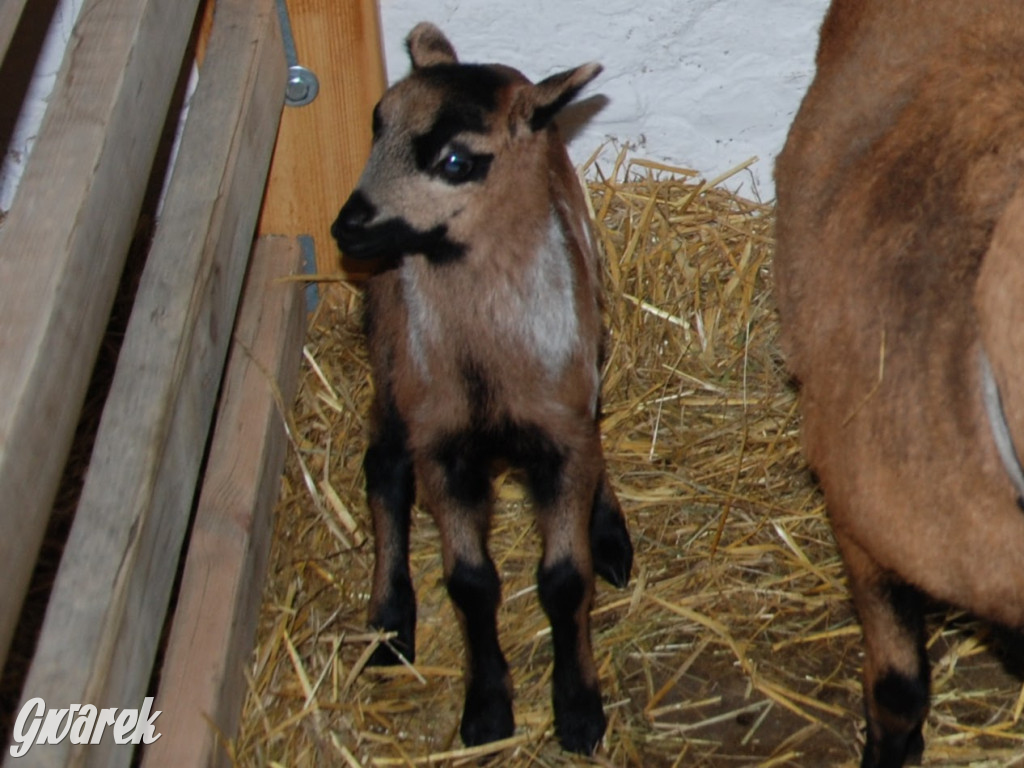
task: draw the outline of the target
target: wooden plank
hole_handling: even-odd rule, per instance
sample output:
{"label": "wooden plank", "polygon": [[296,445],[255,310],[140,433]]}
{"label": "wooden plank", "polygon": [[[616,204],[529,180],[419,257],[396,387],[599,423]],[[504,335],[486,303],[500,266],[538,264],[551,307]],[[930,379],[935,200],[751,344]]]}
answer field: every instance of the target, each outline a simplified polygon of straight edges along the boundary
{"label": "wooden plank", "polygon": [[26,4],[28,0],[0,0],[0,64],[4,60]]}
{"label": "wooden plank", "polygon": [[262,234],[310,235],[314,240],[318,272],[327,274],[339,272],[339,253],[329,233],[331,223],[356,182],[372,143],[371,114],[386,85],[381,47],[379,13],[376,0],[286,0],[300,64],[316,72],[320,86],[319,96],[307,106],[286,109],[282,118],[260,228]]}
{"label": "wooden plank", "polygon": [[281,282],[281,278],[299,271],[300,250],[295,238],[269,237],[259,240],[250,269],[219,406],[217,423],[192,533],[155,707],[163,713],[159,719],[161,738],[145,750],[143,768],[227,765],[227,754],[219,738],[232,739],[237,730],[246,687],[244,674],[253,646],[272,533],[272,509],[278,494],[287,440],[282,409],[289,409],[296,390],[305,322],[303,287],[297,282]]}
{"label": "wooden plank", "polygon": [[[200,74],[162,214],[138,290],[77,510],[24,691],[24,698],[41,697],[47,702],[88,703],[98,707],[141,708],[165,616],[208,434],[283,100],[286,75],[282,44],[273,0],[218,0],[210,46]],[[36,745],[16,764],[127,766],[134,748],[115,745],[109,731],[97,745]]]}
{"label": "wooden plank", "polygon": [[71,49],[64,61],[25,174],[0,232],[0,457],[0,629],[0,662],[4,660],[40,545],[116,290],[194,17],[196,0],[87,0],[75,29]]}

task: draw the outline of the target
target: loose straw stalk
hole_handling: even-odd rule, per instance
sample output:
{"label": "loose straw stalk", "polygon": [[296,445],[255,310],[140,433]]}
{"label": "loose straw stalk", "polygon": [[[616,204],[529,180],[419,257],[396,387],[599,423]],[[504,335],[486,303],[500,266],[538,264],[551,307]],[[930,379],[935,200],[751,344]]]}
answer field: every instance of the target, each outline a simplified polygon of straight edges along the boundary
{"label": "loose straw stalk", "polygon": [[[603,402],[603,435],[611,476],[625,507],[637,550],[633,582],[623,593],[599,582],[593,614],[593,640],[610,725],[595,764],[652,767],[681,765],[856,766],[861,743],[860,641],[823,505],[801,458],[796,397],[781,362],[771,291],[773,209],[730,191],[744,184],[746,162],[716,183],[704,183],[695,172],[621,154],[606,176],[594,158],[582,171],[606,264],[608,345]],[[510,768],[579,765],[579,759],[561,752],[553,736],[550,705],[551,639],[533,587],[539,546],[523,491],[506,475],[499,479],[491,551],[505,581],[499,628],[516,689],[517,732],[506,742],[466,751],[457,734],[462,701],[462,649],[443,583],[437,535],[426,514],[415,513],[411,556],[419,607],[416,666],[379,671],[363,667],[372,646],[385,640],[364,626],[373,552],[361,472],[370,384],[361,331],[359,293],[343,289],[338,306],[320,311],[308,334],[303,383],[291,415],[294,435],[277,516],[277,529],[241,732],[230,748],[236,765],[363,766],[477,765],[485,757]],[[987,653],[948,656],[957,668],[941,676],[927,727],[926,765],[965,765],[986,759],[1022,765],[1024,692]],[[944,658],[978,630],[966,621],[933,616],[932,657]]]}

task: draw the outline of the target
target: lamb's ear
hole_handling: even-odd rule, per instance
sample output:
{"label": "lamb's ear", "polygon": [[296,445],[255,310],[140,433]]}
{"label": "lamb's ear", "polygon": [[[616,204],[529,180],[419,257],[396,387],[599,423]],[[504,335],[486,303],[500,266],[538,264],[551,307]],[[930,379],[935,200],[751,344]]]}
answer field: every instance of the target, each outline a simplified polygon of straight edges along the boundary
{"label": "lamb's ear", "polygon": [[533,131],[538,131],[548,126],[557,114],[578,95],[580,91],[602,71],[603,67],[598,63],[591,62],[576,68],[553,75],[536,84],[522,89],[519,95],[516,113],[523,118]]}
{"label": "lamb's ear", "polygon": [[454,48],[442,31],[430,22],[421,22],[414,27],[406,38],[406,44],[414,70],[440,64],[454,64],[458,62]]}

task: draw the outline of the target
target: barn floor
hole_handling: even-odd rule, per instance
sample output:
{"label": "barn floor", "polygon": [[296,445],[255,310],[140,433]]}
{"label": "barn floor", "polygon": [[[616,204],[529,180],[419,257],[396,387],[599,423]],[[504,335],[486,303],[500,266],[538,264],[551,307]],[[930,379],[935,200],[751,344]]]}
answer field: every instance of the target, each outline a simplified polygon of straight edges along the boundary
{"label": "barn floor", "polygon": [[[424,512],[414,515],[412,560],[419,604],[416,666],[386,671],[362,669],[380,637],[367,631],[365,617],[372,560],[371,528],[363,497],[361,466],[370,385],[360,327],[358,290],[338,283],[338,307],[317,314],[309,332],[301,390],[289,419],[292,439],[241,733],[228,747],[237,766],[343,766],[495,765],[510,766],[857,766],[861,747],[860,638],[820,497],[800,457],[796,400],[776,345],[777,322],[770,299],[773,209],[730,194],[742,176],[704,184],[694,173],[620,156],[612,169],[585,168],[599,235],[607,258],[609,357],[605,376],[603,433],[611,477],[626,511],[637,553],[632,580],[622,591],[599,581],[592,631],[609,723],[603,747],[592,761],[563,753],[553,738],[549,698],[551,662],[547,625],[533,586],[539,544],[521,488],[512,478],[500,476],[491,551],[504,581],[499,627],[516,688],[517,733],[504,743],[464,750],[457,734],[462,703],[461,642],[442,581],[437,534]],[[992,632],[957,613],[937,609],[930,623],[934,697],[926,731],[925,765],[1024,766],[1024,689],[989,649]]]}

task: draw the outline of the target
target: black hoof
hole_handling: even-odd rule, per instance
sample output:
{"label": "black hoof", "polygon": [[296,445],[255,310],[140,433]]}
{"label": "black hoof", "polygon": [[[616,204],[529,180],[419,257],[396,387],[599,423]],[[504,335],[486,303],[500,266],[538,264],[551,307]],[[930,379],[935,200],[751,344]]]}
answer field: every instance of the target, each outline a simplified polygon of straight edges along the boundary
{"label": "black hoof", "polygon": [[365,665],[369,667],[395,666],[403,663],[402,659],[410,663],[415,662],[415,653],[414,649],[406,649],[406,647],[396,639],[388,642],[382,642],[374,651]]}
{"label": "black hoof", "polygon": [[460,734],[464,743],[468,747],[477,746],[513,736],[515,726],[511,700],[505,691],[498,691],[489,695],[473,694],[468,695],[465,703],[460,730]]}
{"label": "black hoof", "polygon": [[921,726],[917,725],[910,733],[896,734],[887,734],[878,740],[868,737],[860,768],[903,768],[903,766],[917,766],[922,764],[924,749],[925,745]]}
{"label": "black hoof", "polygon": [[623,588],[628,584],[633,563],[633,549],[629,535],[621,516],[618,517],[600,528],[596,527],[591,531],[591,547],[595,573],[617,588]]}
{"label": "black hoof", "polygon": [[388,633],[394,633],[390,639],[380,644],[372,654],[366,665],[371,666],[394,666],[402,663],[402,658],[411,663],[415,661],[415,636],[417,616],[415,596],[411,581],[407,576],[392,579],[388,599],[375,606],[371,605],[368,625],[373,629]]}
{"label": "black hoof", "polygon": [[561,747],[570,752],[586,755],[592,755],[600,743],[607,728],[599,690],[582,690],[569,701],[555,701],[555,731]]}
{"label": "black hoof", "polygon": [[381,642],[371,655],[366,666],[395,666],[403,663],[402,659],[410,663],[415,662],[415,626],[416,622],[415,609],[410,612],[406,611],[393,621],[371,621],[370,626],[374,629],[389,633],[394,633],[390,639]]}
{"label": "black hoof", "polygon": [[595,497],[591,517],[589,533],[591,551],[595,572],[604,579],[620,589],[628,584],[633,560],[633,548],[621,508],[606,478],[603,478]]}

